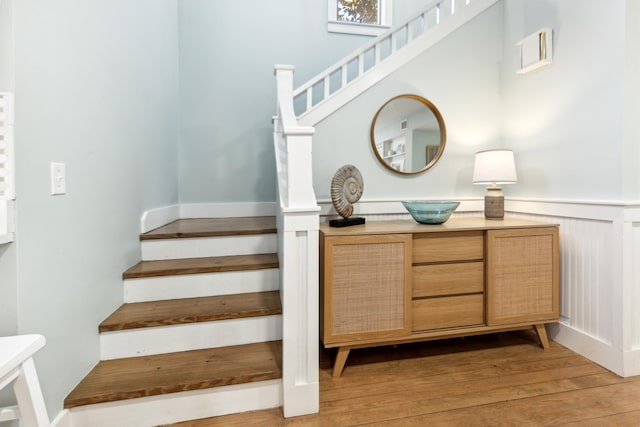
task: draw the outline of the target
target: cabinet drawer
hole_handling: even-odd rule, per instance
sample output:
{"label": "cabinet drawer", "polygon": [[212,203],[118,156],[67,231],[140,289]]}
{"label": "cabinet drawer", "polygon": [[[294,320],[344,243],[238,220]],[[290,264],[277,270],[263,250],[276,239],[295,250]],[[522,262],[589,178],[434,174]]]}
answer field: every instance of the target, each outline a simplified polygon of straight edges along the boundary
{"label": "cabinet drawer", "polygon": [[450,261],[479,260],[484,259],[484,237],[482,231],[474,231],[470,232],[430,233],[414,234],[413,245],[413,255],[412,260],[413,264],[422,263]]}
{"label": "cabinet drawer", "polygon": [[421,265],[413,266],[413,298],[420,297],[478,293],[482,293],[484,289],[484,264],[481,260],[477,262]]}
{"label": "cabinet drawer", "polygon": [[483,294],[476,294],[460,296],[421,299],[412,301],[412,331],[418,331],[467,326],[484,324],[484,314],[483,310],[484,300]]}

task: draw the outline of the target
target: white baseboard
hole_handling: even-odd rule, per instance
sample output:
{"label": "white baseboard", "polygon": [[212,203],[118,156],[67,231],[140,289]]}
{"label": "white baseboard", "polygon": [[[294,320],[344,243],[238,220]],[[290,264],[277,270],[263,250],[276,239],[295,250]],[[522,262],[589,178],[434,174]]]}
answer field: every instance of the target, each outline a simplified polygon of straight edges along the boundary
{"label": "white baseboard", "polygon": [[284,393],[287,397],[286,405],[283,408],[284,417],[286,418],[311,414],[318,413],[320,400],[319,393],[319,383],[313,384],[304,384],[285,387]]}
{"label": "white baseboard", "polygon": [[265,216],[274,216],[276,212],[276,206],[275,202],[258,202],[250,203],[229,203],[177,204],[159,208],[152,209],[144,212],[141,217],[140,226],[141,234],[152,230],[181,218],[217,218],[240,217]]}
{"label": "white baseboard", "polygon": [[[561,323],[549,325],[549,336],[552,340],[585,357],[620,376],[625,376],[622,352],[614,348],[611,344],[604,342],[581,331],[575,329],[568,325]],[[639,375],[639,372],[629,375]]]}
{"label": "white baseboard", "polygon": [[272,234],[244,235],[212,237],[169,239],[162,239],[142,240],[141,245],[141,253],[143,261],[156,260],[177,259],[255,254],[277,253],[277,234]]}
{"label": "white baseboard", "polygon": [[271,315],[246,318],[213,321],[189,324],[131,329],[123,331],[104,332],[100,334],[100,354],[101,360],[107,360],[158,354],[245,344],[282,339],[282,315]]}
{"label": "white baseboard", "polygon": [[204,390],[190,391],[133,399],[122,401],[76,407],[71,409],[72,425],[62,425],[58,427],[148,427],[242,412],[273,408],[282,406],[282,380],[270,380],[259,382],[219,387]]}
{"label": "white baseboard", "polygon": [[276,206],[275,202],[253,202],[249,203],[225,203],[203,204],[180,204],[180,218],[217,218],[240,217],[265,216],[274,216],[276,213]]}
{"label": "white baseboard", "polygon": [[63,409],[54,419],[51,423],[51,427],[74,427],[70,411],[66,409]]}
{"label": "white baseboard", "polygon": [[141,233],[145,233],[174,221],[180,218],[180,205],[173,205],[154,209],[144,212],[142,216],[140,225],[141,229]]}
{"label": "white baseboard", "polygon": [[154,277],[124,280],[124,302],[128,303],[174,299],[226,295],[246,293],[274,291],[279,290],[279,282],[280,272],[278,268],[267,269],[209,273]]}

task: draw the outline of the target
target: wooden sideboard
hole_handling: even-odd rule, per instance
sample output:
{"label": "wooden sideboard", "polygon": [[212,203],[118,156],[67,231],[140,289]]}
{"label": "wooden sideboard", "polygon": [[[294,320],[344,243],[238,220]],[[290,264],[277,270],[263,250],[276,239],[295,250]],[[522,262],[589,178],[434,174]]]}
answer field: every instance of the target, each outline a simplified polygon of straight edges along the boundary
{"label": "wooden sideboard", "polygon": [[559,321],[559,249],[557,225],[516,219],[487,220],[483,218],[459,217],[440,225],[423,225],[411,220],[369,222],[363,225],[335,229],[325,224],[320,225],[320,333],[324,346],[338,348],[333,375],[340,376],[351,349],[532,328],[536,331],[543,349],[549,347],[545,324]]}

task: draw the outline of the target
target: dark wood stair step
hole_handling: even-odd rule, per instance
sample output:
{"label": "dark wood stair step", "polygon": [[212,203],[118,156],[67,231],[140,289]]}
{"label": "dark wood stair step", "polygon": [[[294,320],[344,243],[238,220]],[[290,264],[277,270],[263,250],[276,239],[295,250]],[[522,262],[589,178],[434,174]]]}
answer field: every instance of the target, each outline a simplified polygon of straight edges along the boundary
{"label": "dark wood stair step", "polygon": [[272,341],[252,344],[138,357],[103,361],[99,362],[67,397],[64,402],[65,408],[178,392],[282,378],[282,341]]}
{"label": "dark wood stair step", "polygon": [[163,276],[238,271],[266,269],[275,268],[279,268],[278,256],[274,253],[268,254],[259,254],[213,257],[160,260],[154,261],[142,261],[128,269],[123,274],[123,279],[128,279]]}
{"label": "dark wood stair step", "polygon": [[208,297],[189,298],[124,304],[100,324],[99,331],[105,332],[139,328],[171,325],[220,320],[273,315],[282,313],[279,291],[270,291]]}
{"label": "dark wood stair step", "polygon": [[271,234],[277,232],[275,217],[269,216],[261,217],[231,218],[214,218],[180,219],[163,226],[140,235],[140,240],[183,238],[212,237],[242,235]]}

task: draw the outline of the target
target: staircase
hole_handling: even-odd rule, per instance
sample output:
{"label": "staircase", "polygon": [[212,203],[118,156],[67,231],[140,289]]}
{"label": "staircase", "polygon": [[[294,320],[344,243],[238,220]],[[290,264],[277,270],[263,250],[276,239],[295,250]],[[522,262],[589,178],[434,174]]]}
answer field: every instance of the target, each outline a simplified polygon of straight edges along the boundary
{"label": "staircase", "polygon": [[275,221],[273,217],[246,218],[181,219],[141,235],[142,261],[124,272],[124,304],[99,325],[101,360],[66,398],[64,404],[71,412],[74,426],[92,427],[105,426],[151,426],[251,410],[282,406],[282,319]]}

